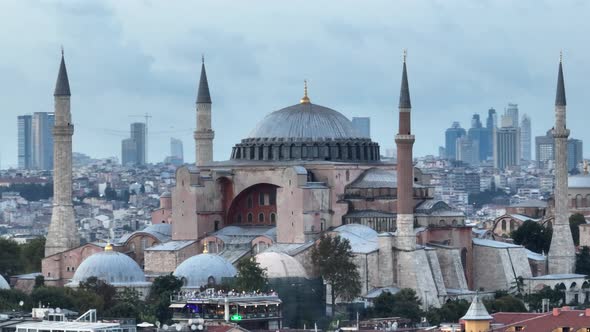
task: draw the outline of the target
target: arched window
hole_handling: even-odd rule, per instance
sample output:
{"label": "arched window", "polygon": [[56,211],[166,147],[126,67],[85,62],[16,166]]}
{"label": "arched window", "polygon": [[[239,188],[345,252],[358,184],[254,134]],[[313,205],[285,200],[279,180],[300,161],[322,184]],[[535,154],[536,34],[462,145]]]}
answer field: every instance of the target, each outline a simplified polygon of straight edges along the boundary
{"label": "arched window", "polygon": [[501,227],[504,232],[506,229],[506,220],[502,220],[501,223]]}
{"label": "arched window", "polygon": [[236,222],[239,224],[243,223],[242,222],[242,217],[240,213],[239,215],[238,213]]}
{"label": "arched window", "polygon": [[271,213],[270,216],[270,220],[271,224],[275,224],[276,222],[276,217],[275,213]]}
{"label": "arched window", "polygon": [[264,222],[264,213],[259,213],[258,217],[258,221],[261,223]]}
{"label": "arched window", "polygon": [[248,213],[247,217],[247,221],[248,223],[252,223],[253,221],[253,217],[252,213]]}
{"label": "arched window", "polygon": [[264,196],[265,194],[261,192],[259,194],[259,206],[264,206],[265,204]]}

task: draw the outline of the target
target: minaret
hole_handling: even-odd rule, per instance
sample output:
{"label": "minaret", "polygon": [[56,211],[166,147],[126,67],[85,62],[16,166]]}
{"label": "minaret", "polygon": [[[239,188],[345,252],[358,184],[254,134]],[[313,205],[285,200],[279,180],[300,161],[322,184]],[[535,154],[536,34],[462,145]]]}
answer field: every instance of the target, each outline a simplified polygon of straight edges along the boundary
{"label": "minaret", "polygon": [[214,132],[211,126],[211,101],[203,56],[202,61],[201,73],[196,103],[197,121],[197,128],[194,134],[196,149],[196,165],[201,166],[212,161],[213,159],[213,146]]}
{"label": "minaret", "polygon": [[402,250],[411,250],[415,249],[416,239],[413,229],[414,221],[413,210],[414,212],[413,191],[413,154],[412,150],[415,138],[411,133],[411,106],[406,67],[406,52],[404,49],[403,62],[403,69],[399,105],[399,131],[395,138],[397,149],[397,224],[396,247]]}
{"label": "minaret", "polygon": [[575,272],[575,249],[569,223],[568,198],[567,141],[569,134],[569,129],[566,128],[566,100],[562,64],[562,57],[560,53],[560,58],[555,106],[555,124],[553,129],[553,133],[555,149],[555,188],[554,192],[555,206],[555,216],[553,226],[553,233],[550,247],[548,255],[548,264],[549,274],[570,274]]}
{"label": "minaret", "polygon": [[61,63],[54,93],[54,107],[55,121],[53,130],[54,148],[54,170],[53,175],[54,187],[52,217],[48,232],[45,249],[45,257],[79,246],[80,240],[74,217],[74,213],[72,201],[72,137],[74,130],[71,119],[70,106],[70,90],[68,77],[62,48]]}

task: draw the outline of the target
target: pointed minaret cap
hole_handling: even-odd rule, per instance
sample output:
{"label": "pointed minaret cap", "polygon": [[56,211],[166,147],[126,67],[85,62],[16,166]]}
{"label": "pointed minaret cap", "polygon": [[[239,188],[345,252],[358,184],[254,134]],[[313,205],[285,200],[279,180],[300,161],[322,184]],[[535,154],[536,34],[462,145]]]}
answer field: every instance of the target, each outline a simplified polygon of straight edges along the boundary
{"label": "pointed minaret cap", "polygon": [[560,53],[560,60],[559,65],[558,78],[556,96],[555,106],[566,106],[566,99],[564,82],[562,64],[563,53],[561,51]]}
{"label": "pointed minaret cap", "polygon": [[71,96],[68,77],[64,57],[63,46],[61,50],[62,55],[61,60],[59,71],[54,92],[54,96]]}
{"label": "pointed minaret cap", "polygon": [[206,73],[204,62],[204,56],[202,56],[202,64],[200,80],[198,90],[197,99],[196,103],[198,104],[202,103],[207,104],[212,104],[211,100]]}
{"label": "pointed minaret cap", "polygon": [[460,320],[470,321],[485,320],[492,320],[494,317],[490,316],[484,304],[480,301],[479,295],[475,295],[469,308],[466,313]]}
{"label": "pointed minaret cap", "polygon": [[403,55],[403,69],[401,86],[399,104],[399,108],[411,108],[411,103],[408,84],[406,65],[407,50],[405,49],[404,48]]}

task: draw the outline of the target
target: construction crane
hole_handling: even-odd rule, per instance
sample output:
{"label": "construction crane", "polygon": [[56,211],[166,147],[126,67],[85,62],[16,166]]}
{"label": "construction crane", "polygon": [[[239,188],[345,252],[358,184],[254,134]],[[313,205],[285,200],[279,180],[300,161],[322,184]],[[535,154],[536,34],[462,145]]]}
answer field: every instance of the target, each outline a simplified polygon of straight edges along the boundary
{"label": "construction crane", "polygon": [[145,120],[145,161],[147,164],[148,160],[148,120],[153,117],[148,113],[146,112],[145,114],[141,115],[128,115],[131,117],[143,117]]}

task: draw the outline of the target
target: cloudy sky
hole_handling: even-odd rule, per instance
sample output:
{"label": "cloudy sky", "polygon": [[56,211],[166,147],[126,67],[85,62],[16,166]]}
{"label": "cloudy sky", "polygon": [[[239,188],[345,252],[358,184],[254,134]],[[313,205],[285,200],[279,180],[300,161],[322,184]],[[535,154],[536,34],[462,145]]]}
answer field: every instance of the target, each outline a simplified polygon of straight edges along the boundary
{"label": "cloudy sky", "polygon": [[64,46],[72,93],[72,112],[75,125],[74,150],[96,157],[120,156],[120,140],[127,137],[130,122],[142,121],[141,114],[150,113],[149,160],[159,161],[169,154],[170,136],[184,140],[185,160],[194,161],[195,96],[200,67],[200,57],[204,52],[213,101],[214,153],[217,160],[228,158],[232,146],[247,134],[269,112],[297,103],[302,94],[302,81],[308,78],[311,101],[337,110],[348,116],[371,116],[372,136],[384,149],[392,147],[397,125],[396,109],[400,86],[402,49],[407,47],[416,155],[435,154],[443,141],[444,131],[455,119],[467,128],[473,113],[485,114],[491,106],[502,112],[508,102],[518,103],[521,112],[531,115],[534,135],[540,135],[552,126],[559,50],[563,48],[568,107],[568,123],[574,137],[586,140],[586,157],[590,151],[590,132],[587,128],[589,109],[588,88],[590,45],[588,41],[590,1],[448,1],[219,1],[49,1],[7,0],[0,2],[0,42],[2,46],[0,66],[0,148],[2,168],[15,165],[17,160],[17,115],[53,109],[52,95],[59,63],[60,44]]}

